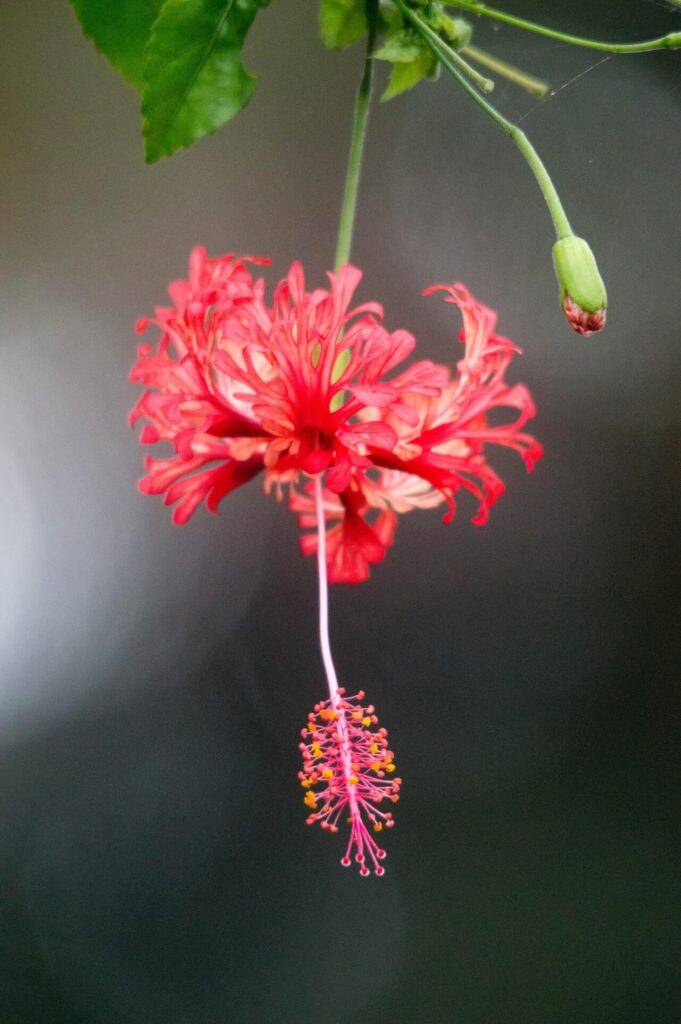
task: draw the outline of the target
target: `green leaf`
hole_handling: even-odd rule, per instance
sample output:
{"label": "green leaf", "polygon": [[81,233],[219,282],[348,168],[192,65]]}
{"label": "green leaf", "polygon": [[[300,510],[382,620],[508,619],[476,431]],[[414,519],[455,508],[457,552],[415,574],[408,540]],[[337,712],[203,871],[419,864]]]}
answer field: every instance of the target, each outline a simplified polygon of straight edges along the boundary
{"label": "green leaf", "polygon": [[386,101],[412,88],[425,77],[433,77],[437,74],[438,68],[437,62],[430,50],[422,48],[417,58],[407,63],[399,62],[394,64],[386,90],[381,97],[382,101]]}
{"label": "green leaf", "polygon": [[410,63],[417,59],[423,50],[419,39],[414,32],[408,29],[402,29],[392,35],[388,36],[383,45],[373,54],[374,58],[397,63]]}
{"label": "green leaf", "polygon": [[344,48],[355,42],[363,36],[367,30],[365,6],[365,0],[321,0],[320,15],[320,28],[323,41],[328,48]]}
{"label": "green leaf", "polygon": [[241,51],[247,34],[258,11],[269,4],[269,0],[166,0],[155,24],[147,47],[142,106],[146,162],[154,162],[214,131],[235,116],[250,101],[257,80],[246,71],[241,61]]}
{"label": "green leaf", "polygon": [[130,83],[141,90],[143,85],[144,63],[144,49],[155,20],[164,0],[69,0],[84,34],[95,46]]}

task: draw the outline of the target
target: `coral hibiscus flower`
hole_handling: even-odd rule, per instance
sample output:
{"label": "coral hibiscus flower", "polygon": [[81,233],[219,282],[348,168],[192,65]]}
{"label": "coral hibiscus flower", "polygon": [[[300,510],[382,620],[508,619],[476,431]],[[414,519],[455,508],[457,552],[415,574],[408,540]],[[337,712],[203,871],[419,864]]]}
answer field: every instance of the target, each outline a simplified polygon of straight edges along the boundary
{"label": "coral hibiscus flower", "polygon": [[[397,513],[446,503],[446,521],[453,517],[457,493],[463,488],[473,493],[479,505],[474,521],[480,524],[505,488],[485,457],[490,444],[501,444],[519,451],[530,471],[542,449],[523,429],[535,409],[526,387],[506,384],[505,371],[518,348],[494,332],[496,315],[475,301],[462,286],[437,286],[463,311],[463,356],[454,375],[448,367],[423,359],[392,375],[414,349],[414,337],[404,330],[389,332],[383,325],[382,307],[374,303],[349,308],[362,273],[350,265],[329,276],[330,288],[307,291],[302,267],[295,262],[267,306],[263,281],[254,280],[247,265],[269,262],[231,256],[210,260],[201,247],[191,253],[189,280],[173,283],[169,289],[173,307],[157,309],[154,319],[139,321],[139,331],[154,323],[162,331],[159,345],[141,344],[130,378],[147,388],[131,414],[131,422],[147,420],[140,437],[142,444],[171,443],[174,452],[166,459],[147,458],[147,474],[139,484],[144,493],[165,495],[176,523],[185,523],[202,501],[214,513],[227,493],[264,471],[266,488],[281,497],[285,489],[303,528],[316,526],[314,488],[309,479],[324,475],[324,514],[327,522],[326,557],[330,582],[358,582],[368,577],[369,566],[381,560],[393,538]],[[319,535],[303,534],[301,541],[304,554],[317,551]],[[506,425],[490,424],[489,413],[502,407],[510,414]]]}

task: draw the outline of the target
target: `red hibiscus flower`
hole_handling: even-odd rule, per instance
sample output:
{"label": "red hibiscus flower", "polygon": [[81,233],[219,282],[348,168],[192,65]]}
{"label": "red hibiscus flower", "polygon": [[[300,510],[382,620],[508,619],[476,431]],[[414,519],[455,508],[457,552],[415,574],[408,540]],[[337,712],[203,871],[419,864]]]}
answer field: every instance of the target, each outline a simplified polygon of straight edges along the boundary
{"label": "red hibiscus flower", "polygon": [[[453,518],[457,493],[463,488],[474,494],[479,506],[474,522],[481,523],[505,488],[486,460],[488,445],[501,444],[518,450],[530,471],[542,448],[522,429],[535,410],[526,387],[505,383],[505,370],[518,350],[510,341],[494,334],[496,315],[476,302],[462,286],[438,286],[462,309],[464,351],[454,376],[448,367],[421,360],[390,376],[414,349],[414,338],[404,330],[389,332],[382,324],[382,308],[375,303],[349,308],[362,273],[349,265],[329,277],[330,288],[306,291],[302,267],[295,262],[275,291],[272,307],[265,303],[263,281],[253,279],[246,264],[268,262],[231,256],[211,260],[200,247],[191,254],[189,280],[170,285],[173,307],[157,309],[155,318],[139,322],[140,331],[155,323],[163,333],[157,347],[141,345],[130,377],[146,388],[130,418],[147,420],[140,437],[142,444],[169,443],[174,451],[164,459],[147,458],[147,474],[139,484],[144,493],[165,495],[176,523],[185,523],[203,500],[212,512],[229,492],[264,471],[266,488],[282,495],[285,487],[303,528],[317,525],[311,478],[324,473],[324,512],[328,524],[326,554],[330,581],[356,583],[368,577],[369,566],[381,560],[393,538],[397,513],[447,503],[446,520]],[[304,533],[301,542],[305,554],[317,550],[318,536]],[[508,423],[489,422],[489,413],[500,408],[508,412]]]}

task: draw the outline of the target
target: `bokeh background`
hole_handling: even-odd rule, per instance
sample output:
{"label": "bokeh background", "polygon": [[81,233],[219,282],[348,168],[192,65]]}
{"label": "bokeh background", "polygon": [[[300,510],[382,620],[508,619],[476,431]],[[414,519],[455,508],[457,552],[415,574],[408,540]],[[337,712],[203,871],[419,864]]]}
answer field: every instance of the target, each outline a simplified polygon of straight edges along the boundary
{"label": "bokeh background", "polygon": [[[332,635],[342,679],[366,689],[390,730],[405,788],[384,879],[366,881],[340,867],[341,842],[307,827],[296,777],[298,730],[324,686],[317,645],[314,564],[298,556],[295,518],[253,484],[229,497],[218,520],[201,510],[181,529],[159,502],[135,491],[143,455],[125,420],[137,394],[126,378],[135,353],[134,320],[164,300],[166,282],[184,274],[189,247],[270,255],[272,283],[298,257],[318,284],[331,263],[360,50],[328,54],[319,43],[313,0],[278,0],[260,16],[248,45],[248,63],[261,79],[252,105],[216,136],[154,167],[143,164],[136,96],[82,38],[68,5],[56,0],[4,0],[2,7],[2,247],[0,567],[2,976],[0,1018],[4,1024],[542,1024],[668,1024],[677,1020],[678,930],[674,920],[675,759],[671,718],[678,664],[678,449],[681,57],[667,53],[609,59],[481,22],[476,42],[550,80],[556,94],[542,104],[500,83],[494,101],[526,128],[551,168],[577,231],[590,238],[609,286],[611,313],[604,335],[580,340],[561,321],[550,261],[551,225],[529,171],[511,144],[444,78],[373,111],[353,258],[366,271],[361,295],[384,302],[389,326],[414,330],[422,356],[450,360],[459,325],[450,307],[419,294],[432,281],[460,279],[501,314],[500,327],[526,350],[512,374],[530,385],[540,410],[533,427],[547,454],[532,477],[510,453],[494,455],[509,490],[484,529],[473,527],[465,500],[448,528],[435,511],[403,517],[392,552],[367,585],[332,591]],[[636,39],[680,28],[681,11],[637,0],[544,4],[518,0],[506,8],[594,36]]]}

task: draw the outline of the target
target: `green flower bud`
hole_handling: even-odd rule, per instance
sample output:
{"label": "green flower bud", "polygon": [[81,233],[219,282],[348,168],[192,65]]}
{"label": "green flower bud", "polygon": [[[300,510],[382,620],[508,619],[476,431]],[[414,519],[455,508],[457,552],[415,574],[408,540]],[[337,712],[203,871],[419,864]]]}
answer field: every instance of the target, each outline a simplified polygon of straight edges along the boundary
{"label": "green flower bud", "polygon": [[607,295],[593,252],[585,240],[573,235],[558,240],[553,247],[553,259],[555,272],[559,283],[562,308],[569,323],[576,332],[588,336],[604,328],[606,317]]}
{"label": "green flower bud", "polygon": [[456,49],[460,49],[466,46],[470,43],[472,37],[473,31],[471,24],[460,18],[452,18],[443,14],[440,26],[440,33],[447,41],[450,45]]}

